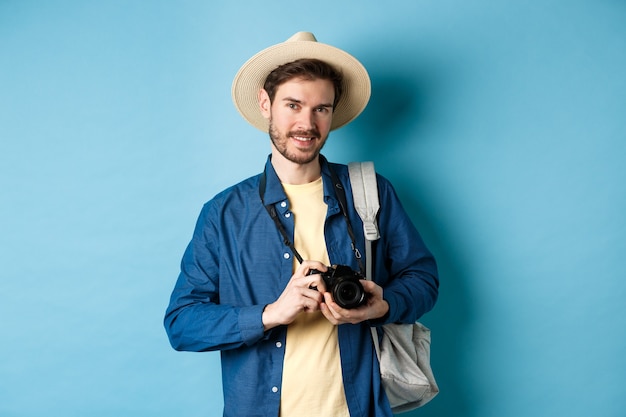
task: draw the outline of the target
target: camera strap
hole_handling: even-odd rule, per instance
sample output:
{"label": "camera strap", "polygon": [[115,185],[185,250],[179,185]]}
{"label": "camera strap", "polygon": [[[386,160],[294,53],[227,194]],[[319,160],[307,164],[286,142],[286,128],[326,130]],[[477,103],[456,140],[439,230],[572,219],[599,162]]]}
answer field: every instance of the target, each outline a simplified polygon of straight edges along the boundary
{"label": "camera strap", "polygon": [[[346,208],[347,206],[346,194],[343,185],[332,168],[328,165],[332,181],[334,185],[335,194],[339,203],[340,209],[347,226],[348,234],[351,240],[351,248],[356,258],[361,272],[365,273],[361,259],[362,257],[360,252],[356,246],[355,236],[348,217]],[[266,186],[266,168],[261,175],[259,185],[259,193],[261,202],[274,222],[283,239],[284,244],[289,247],[299,263],[303,263],[303,259],[290,239],[283,225],[279,220],[278,215],[274,206],[270,204],[266,205],[264,201],[264,197]]]}

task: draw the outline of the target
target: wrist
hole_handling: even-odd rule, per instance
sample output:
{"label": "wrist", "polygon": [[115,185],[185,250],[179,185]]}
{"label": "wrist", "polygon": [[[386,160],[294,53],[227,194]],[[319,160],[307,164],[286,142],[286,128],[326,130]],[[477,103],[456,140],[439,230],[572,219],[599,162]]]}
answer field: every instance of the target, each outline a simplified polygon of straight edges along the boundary
{"label": "wrist", "polygon": [[262,321],[264,329],[264,331],[266,331],[278,326],[280,323],[277,322],[272,313],[273,308],[273,304],[267,304],[264,308],[262,314]]}

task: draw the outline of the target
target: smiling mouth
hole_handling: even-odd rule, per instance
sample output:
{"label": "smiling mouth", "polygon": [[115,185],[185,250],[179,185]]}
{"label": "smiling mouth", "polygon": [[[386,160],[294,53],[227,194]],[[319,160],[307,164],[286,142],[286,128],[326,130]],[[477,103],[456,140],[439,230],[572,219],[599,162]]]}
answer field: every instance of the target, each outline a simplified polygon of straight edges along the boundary
{"label": "smiling mouth", "polygon": [[309,142],[315,139],[314,137],[309,137],[295,136],[291,136],[294,140],[302,142]]}
{"label": "smiling mouth", "polygon": [[289,134],[289,137],[297,141],[302,142],[310,142],[316,139],[319,139],[319,132],[310,131],[308,132],[293,132]]}

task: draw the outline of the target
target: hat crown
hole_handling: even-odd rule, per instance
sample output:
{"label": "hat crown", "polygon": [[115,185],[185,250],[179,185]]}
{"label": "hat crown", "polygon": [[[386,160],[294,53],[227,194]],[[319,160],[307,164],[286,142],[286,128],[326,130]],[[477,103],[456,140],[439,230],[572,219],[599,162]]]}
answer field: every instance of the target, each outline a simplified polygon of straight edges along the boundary
{"label": "hat crown", "polygon": [[299,41],[308,41],[317,42],[317,40],[312,32],[297,32],[286,41],[286,42]]}

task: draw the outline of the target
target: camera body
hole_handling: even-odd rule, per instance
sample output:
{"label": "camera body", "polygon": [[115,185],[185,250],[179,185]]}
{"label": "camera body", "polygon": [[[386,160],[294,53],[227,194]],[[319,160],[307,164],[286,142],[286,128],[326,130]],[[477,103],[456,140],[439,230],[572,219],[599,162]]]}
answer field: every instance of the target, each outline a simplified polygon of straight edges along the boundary
{"label": "camera body", "polygon": [[358,307],[362,305],[366,302],[366,292],[359,280],[364,279],[362,274],[353,270],[349,267],[344,265],[334,265],[329,267],[325,273],[315,269],[310,270],[308,275],[315,274],[320,274],[328,291],[332,296],[334,301],[342,308],[350,309]]}

